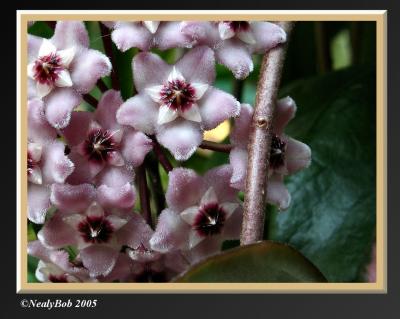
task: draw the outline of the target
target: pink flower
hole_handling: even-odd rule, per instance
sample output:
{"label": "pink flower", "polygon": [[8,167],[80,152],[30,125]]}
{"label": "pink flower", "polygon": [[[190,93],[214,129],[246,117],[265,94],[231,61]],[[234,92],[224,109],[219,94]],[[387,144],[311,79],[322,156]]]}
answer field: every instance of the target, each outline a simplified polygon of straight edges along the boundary
{"label": "pink flower", "polygon": [[128,218],[118,216],[116,212],[112,212],[104,211],[102,207],[94,201],[83,213],[76,213],[57,211],[54,216],[50,219],[38,233],[38,238],[44,246],[54,249],[58,249],[70,245],[75,245],[80,252],[79,255],[85,268],[89,270],[91,277],[104,276],[111,272],[117,260],[121,246],[118,241],[116,234],[117,231],[128,222]]}
{"label": "pink flower", "polygon": [[203,177],[198,176],[192,169],[176,168],[169,173],[169,182],[166,197],[168,207],[160,215],[155,233],[150,240],[150,245],[153,250],[165,253],[181,249],[191,262],[220,251],[222,240],[238,238],[241,225],[242,208],[237,198],[237,191],[229,186],[229,180],[233,170],[228,164],[211,170]]}
{"label": "pink flower", "polygon": [[203,46],[191,50],[187,53],[173,66],[167,64],[158,56],[152,53],[139,53],[133,60],[133,72],[135,84],[138,94],[124,103],[117,112],[117,119],[120,124],[129,125],[147,134],[156,134],[157,140],[171,152],[177,160],[186,160],[191,156],[202,141],[203,130],[211,130],[228,118],[238,116],[240,109],[240,104],[230,95],[211,86],[215,78],[214,56],[212,50]]}
{"label": "pink flower", "polygon": [[43,246],[40,241],[33,241],[28,243],[28,254],[40,259],[35,274],[37,279],[42,282],[93,282],[94,280],[90,278],[88,270],[82,265],[80,260],[77,258],[71,262],[67,251],[60,249],[49,249]]}
{"label": "pink flower", "polygon": [[[295,116],[296,108],[296,104],[289,96],[278,101],[276,106],[273,127],[274,133],[271,143],[271,150],[269,168],[269,172],[267,196],[267,202],[278,206],[282,211],[289,207],[291,198],[289,193],[284,184],[284,176],[292,174],[309,166],[311,162],[311,150],[307,145],[285,135],[284,129],[289,121]],[[246,177],[247,163],[247,147],[251,121],[253,113],[253,108],[247,104],[242,104],[240,116],[235,121],[235,125],[231,134],[231,141],[234,146],[230,154],[230,162],[233,168],[233,173],[230,182],[231,186],[240,190],[244,190]]]}
{"label": "pink flower", "polygon": [[89,172],[85,174],[93,178],[106,167],[126,167],[131,170],[135,167],[141,165],[146,155],[152,148],[152,143],[151,139],[141,132],[136,131],[129,127],[118,124],[116,120],[116,113],[123,101],[118,91],[110,90],[103,94],[94,113],[88,112],[73,112],[70,125],[63,129],[62,133],[71,149],[73,153],[77,153],[84,158],[80,166]]}
{"label": "pink flower", "polygon": [[191,48],[191,42],[188,37],[180,32],[180,26],[181,22],[171,22],[149,21],[132,22],[118,21],[116,22],[109,22],[105,23],[109,28],[113,29],[111,37],[118,49],[124,52],[131,48],[136,47],[144,51],[148,51],[152,48],[157,48],[163,50],[179,47]]}
{"label": "pink flower", "polygon": [[45,118],[43,101],[37,99],[33,99],[28,102],[28,151],[27,158],[28,192],[28,219],[35,223],[40,224],[44,222],[47,210],[51,207],[50,200],[50,188],[53,183],[63,183],[66,179],[74,170],[74,165],[70,159],[64,153],[65,147],[64,143],[56,140],[57,134],[56,130],[49,125]]}
{"label": "pink flower", "polygon": [[89,92],[94,86],[99,78],[103,77],[109,74],[111,70],[111,64],[108,58],[103,54],[97,50],[89,49],[89,38],[83,22],[73,21],[61,21],[57,23],[53,37],[50,39],[44,39],[30,35],[28,38],[28,53],[29,57],[28,74],[30,79],[29,84],[30,88],[29,93],[30,99],[35,96],[43,99],[46,111],[46,118],[53,127],[58,128],[65,128],[69,123],[71,111],[81,103],[81,95]]}
{"label": "pink flower", "polygon": [[237,79],[245,79],[253,69],[252,53],[264,53],[277,45],[286,41],[286,34],[282,28],[275,24],[267,22],[230,21],[212,22],[207,22],[191,21],[189,22],[183,22],[181,28],[182,33],[190,37],[196,45],[207,45],[214,50],[217,61],[229,68]]}

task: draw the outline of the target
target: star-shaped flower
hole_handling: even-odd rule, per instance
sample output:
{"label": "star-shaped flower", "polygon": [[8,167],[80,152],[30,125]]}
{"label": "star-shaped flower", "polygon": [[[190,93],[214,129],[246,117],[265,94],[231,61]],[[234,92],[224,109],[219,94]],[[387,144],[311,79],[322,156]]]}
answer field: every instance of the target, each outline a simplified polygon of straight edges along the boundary
{"label": "star-shaped flower", "polygon": [[117,119],[120,124],[129,125],[147,134],[156,134],[157,140],[171,152],[177,160],[187,160],[202,142],[203,131],[213,129],[228,118],[238,116],[240,109],[240,104],[235,98],[228,94],[211,86],[215,79],[214,55],[211,49],[203,46],[191,50],[187,53],[173,66],[166,64],[158,55],[151,53],[139,53],[133,60],[133,73],[135,84],[138,94],[124,103],[117,112]]}

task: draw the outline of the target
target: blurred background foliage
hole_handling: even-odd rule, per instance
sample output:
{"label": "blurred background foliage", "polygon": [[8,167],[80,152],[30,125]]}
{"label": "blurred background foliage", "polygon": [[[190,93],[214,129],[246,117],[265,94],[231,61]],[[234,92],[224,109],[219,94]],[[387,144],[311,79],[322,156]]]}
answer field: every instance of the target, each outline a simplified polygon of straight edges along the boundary
{"label": "blurred background foliage", "polygon": [[[297,115],[288,126],[287,134],[310,145],[313,153],[313,163],[308,169],[287,178],[287,185],[292,196],[292,204],[286,212],[279,212],[269,204],[266,208],[267,215],[264,238],[290,244],[315,264],[330,282],[363,282],[366,264],[370,261],[371,246],[375,240],[376,211],[375,184],[376,125],[375,121],[376,103],[376,27],[374,22],[298,22],[295,27],[289,45],[281,84],[280,97],[289,95],[296,101],[298,108]],[[243,103],[254,104],[258,76],[262,57],[254,56],[255,70],[245,81],[237,81],[225,67],[217,64],[217,78],[215,86],[233,94]],[[132,83],[131,60],[137,50],[132,49],[122,53],[114,47],[114,54],[117,62],[116,69],[121,85],[121,94],[125,100],[135,93]],[[173,164],[192,168],[200,173],[229,161],[228,154],[200,150],[185,163],[177,163],[170,157]],[[223,143],[229,141],[229,133],[232,123],[227,121],[214,130],[205,133],[205,139]],[[103,43],[98,22],[87,22],[91,47],[103,51]],[[51,37],[52,29],[44,22],[37,22],[29,28],[29,33],[44,37]],[[185,52],[180,48],[162,52],[154,50],[171,64]],[[29,281],[35,282],[34,272],[37,262],[36,258],[28,257]],[[34,240],[40,226],[29,223],[29,240]],[[166,188],[168,177],[160,166],[162,185]],[[238,245],[238,240],[224,243],[224,248],[230,248]],[[96,88],[91,93],[95,98],[100,98],[100,91]],[[92,110],[90,105],[82,102],[81,109]],[[110,86],[110,79],[106,77],[105,82]]]}

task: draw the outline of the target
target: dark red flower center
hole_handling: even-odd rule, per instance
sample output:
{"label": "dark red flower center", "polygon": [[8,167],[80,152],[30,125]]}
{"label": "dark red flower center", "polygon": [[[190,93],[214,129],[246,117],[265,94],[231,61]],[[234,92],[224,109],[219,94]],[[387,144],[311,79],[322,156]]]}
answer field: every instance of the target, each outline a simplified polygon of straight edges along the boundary
{"label": "dark red flower center", "polygon": [[58,78],[58,74],[64,69],[61,62],[61,58],[55,53],[50,53],[50,54],[39,58],[35,61],[34,68],[34,76],[35,80],[42,84],[53,85]]}
{"label": "dark red flower center", "polygon": [[57,283],[66,283],[68,282],[67,277],[65,274],[59,275],[54,275],[50,274],[48,278],[50,282]]}
{"label": "dark red flower center", "polygon": [[184,111],[190,108],[195,101],[195,89],[188,83],[183,80],[176,79],[178,80],[169,81],[162,89],[160,93],[161,97],[161,100],[164,105],[168,105],[171,109]]}
{"label": "dark red flower center", "polygon": [[29,177],[31,175],[33,170],[38,164],[38,162],[34,161],[30,152],[28,150],[27,157],[27,172]]}
{"label": "dark red flower center", "polygon": [[240,31],[248,31],[250,27],[250,26],[249,22],[245,21],[225,21],[223,22],[228,23],[230,28],[236,33]]}
{"label": "dark red flower center", "polygon": [[286,147],[286,143],[282,140],[276,135],[273,135],[271,142],[271,146],[270,159],[269,166],[274,169],[276,169],[283,166],[284,164]]}
{"label": "dark red flower center", "polygon": [[226,214],[222,207],[217,203],[208,203],[201,207],[200,208],[194,222],[193,227],[199,235],[204,236],[212,236],[218,234],[220,234],[225,222],[226,218]]}
{"label": "dark red flower center", "polygon": [[79,223],[78,230],[85,242],[92,243],[105,243],[109,241],[114,230],[110,223],[105,217],[101,216],[87,216],[86,219]]}
{"label": "dark red flower center", "polygon": [[112,132],[108,130],[94,129],[88,134],[87,138],[84,143],[84,152],[88,159],[96,162],[101,163],[106,162],[109,158],[111,153],[115,151],[118,147],[118,143],[114,141]]}

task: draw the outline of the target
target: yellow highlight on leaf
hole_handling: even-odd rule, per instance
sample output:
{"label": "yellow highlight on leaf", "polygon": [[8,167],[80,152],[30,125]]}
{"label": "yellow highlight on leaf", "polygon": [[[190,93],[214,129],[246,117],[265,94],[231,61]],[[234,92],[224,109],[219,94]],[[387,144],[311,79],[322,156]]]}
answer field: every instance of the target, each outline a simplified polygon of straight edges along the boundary
{"label": "yellow highlight on leaf", "polygon": [[[229,120],[226,120],[214,129],[207,131],[204,132],[203,139],[209,141],[216,142],[220,142],[224,141],[229,134],[230,133],[231,125]],[[213,152],[214,151],[202,149],[198,149],[198,152],[202,155],[206,156],[210,156]]]}

